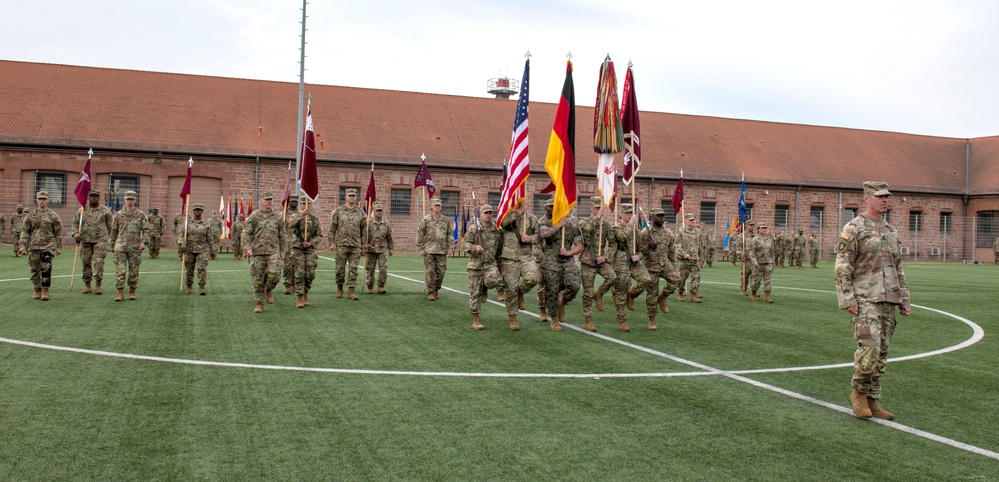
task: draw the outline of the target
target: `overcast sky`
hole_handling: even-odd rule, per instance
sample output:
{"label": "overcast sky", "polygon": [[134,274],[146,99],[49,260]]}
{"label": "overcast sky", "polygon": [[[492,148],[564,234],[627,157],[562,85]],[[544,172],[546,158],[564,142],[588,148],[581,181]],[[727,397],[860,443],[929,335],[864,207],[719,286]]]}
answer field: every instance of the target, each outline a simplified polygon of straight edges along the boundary
{"label": "overcast sky", "polygon": [[[572,51],[577,104],[593,106],[600,63],[608,53],[615,62],[621,83],[629,59],[634,65],[640,110],[901,132],[963,138],[999,135],[999,1],[780,1],[758,0],[674,1],[508,0],[350,1],[319,0],[309,4],[305,81],[309,83],[486,97],[487,79],[498,77],[522,78],[524,53],[532,52],[531,101],[556,102],[563,84],[566,54]],[[301,0],[91,0],[33,0],[8,2],[0,10],[0,59],[298,82]]]}

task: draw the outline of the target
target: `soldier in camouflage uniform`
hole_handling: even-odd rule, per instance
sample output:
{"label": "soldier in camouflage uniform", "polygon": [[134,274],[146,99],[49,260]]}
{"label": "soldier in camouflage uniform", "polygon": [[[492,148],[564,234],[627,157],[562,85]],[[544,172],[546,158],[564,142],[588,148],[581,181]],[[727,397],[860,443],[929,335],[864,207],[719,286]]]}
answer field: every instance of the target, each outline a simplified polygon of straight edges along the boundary
{"label": "soldier in camouflage uniform", "polygon": [[810,264],[812,268],[817,268],[817,264],[819,257],[820,252],[819,244],[819,240],[817,236],[817,232],[812,231],[806,243],[806,248],[809,255]]}
{"label": "soldier in camouflage uniform", "polygon": [[[611,287],[616,281],[616,276],[612,264],[606,261],[614,259],[617,244],[611,224],[600,217],[603,211],[603,202],[601,196],[591,196],[590,201],[591,216],[580,221],[580,228],[583,239],[584,249],[579,256],[581,281],[583,290],[582,301],[582,311],[585,321],[584,329],[594,332],[597,330],[592,318],[592,307],[595,296],[595,281],[597,273],[605,279],[604,283]],[[598,298],[598,309],[603,312],[603,305],[602,298]]]}
{"label": "soldier in camouflage uniform", "polygon": [[24,217],[19,234],[19,254],[29,254],[29,264],[34,291],[32,299],[49,300],[49,291],[51,284],[52,261],[53,257],[62,254],[62,228],[60,216],[47,207],[49,198],[47,191],[39,191],[36,195],[37,208],[33,210]]}
{"label": "soldier in camouflage uniform", "polygon": [[242,233],[245,220],[245,214],[240,213],[237,217],[232,226],[231,232],[234,260],[240,260],[243,258],[242,239]]}
{"label": "soldier in camouflage uniform", "polygon": [[535,248],[539,241],[538,236],[539,225],[536,217],[528,211],[526,202],[521,201],[514,210],[506,214],[500,225],[503,236],[499,267],[504,280],[505,304],[511,331],[519,331],[517,316],[518,311],[527,307],[523,296],[537,285],[541,277],[540,270],[536,262]]}
{"label": "soldier in camouflage uniform", "polygon": [[806,241],[803,233],[803,229],[799,229],[797,234],[792,237],[791,242],[791,249],[790,264],[796,268],[801,269],[805,250]]}
{"label": "soldier in camouflage uniform", "polygon": [[[641,231],[638,242],[639,248],[643,250],[645,266],[651,277],[651,281],[646,290],[646,306],[649,319],[649,330],[657,330],[656,317],[658,309],[665,313],[669,313],[667,299],[678,287],[680,280],[680,276],[675,266],[676,260],[675,247],[675,235],[665,224],[665,212],[658,207],[650,211],[653,220],[646,228]],[[632,289],[630,296],[633,300],[640,292],[637,287]],[[663,290],[659,292],[659,278],[666,280]]]}
{"label": "soldier in camouflage uniform", "polygon": [[280,214],[273,211],[273,195],[269,192],[262,192],[260,199],[260,207],[251,214],[244,225],[242,237],[247,247],[245,255],[250,261],[251,276],[254,289],[255,313],[263,313],[263,303],[274,304],[274,299],[272,291],[281,280],[282,268],[282,255],[286,247],[286,233]]}
{"label": "soldier in camouflage uniform", "polygon": [[322,242],[323,236],[318,217],[312,213],[312,204],[308,196],[301,196],[302,211],[294,217],[290,225],[289,239],[291,246],[286,262],[295,265],[292,271],[296,277],[294,284],[297,297],[296,308],[302,308],[309,305],[308,294],[311,289],[315,275],[318,258],[316,251],[316,245]]}
{"label": "soldier in camouflage uniform", "polygon": [[[638,220],[634,213],[634,206],[628,202],[620,205],[619,214],[620,218],[617,226],[613,227],[614,237],[617,243],[613,265],[616,275],[616,281],[612,291],[619,331],[630,331],[627,321],[627,310],[634,310],[634,298],[633,294],[647,291],[652,283],[652,279],[643,260],[642,247],[638,245]],[[634,292],[631,285],[632,279],[636,282]]]}
{"label": "soldier in camouflage uniform", "polygon": [[364,212],[357,206],[357,189],[346,189],[345,198],[346,203],[333,211],[328,231],[328,236],[332,250],[336,251],[336,268],[335,275],[337,287],[336,298],[343,298],[343,286],[346,280],[348,287],[348,298],[352,300],[358,299],[355,292],[358,264],[361,256],[364,252],[363,240],[366,236],[366,222]]}
{"label": "soldier in camouflage uniform", "polygon": [[121,301],[125,298],[123,292],[126,282],[129,288],[128,300],[135,300],[142,252],[145,248],[145,243],[149,228],[146,214],[135,207],[137,196],[135,191],[128,191],[124,193],[125,206],[121,210],[114,214],[109,235],[109,242],[112,246],[115,254],[116,278],[117,295],[114,301]]}
{"label": "soldier in camouflage uniform", "polygon": [[160,251],[161,241],[165,226],[165,221],[158,213],[158,208],[151,208],[152,213],[148,218],[150,228],[149,231],[149,241],[150,259],[158,259]]}
{"label": "soldier in camouflage uniform", "polygon": [[205,287],[207,280],[207,265],[209,259],[216,260],[218,249],[218,238],[214,234],[208,222],[202,218],[204,204],[197,203],[192,205],[193,218],[188,221],[186,239],[180,249],[184,259],[186,290],[186,294],[191,294],[192,290],[195,270],[199,281],[199,295],[205,296]]}
{"label": "soldier in camouflage uniform", "polygon": [[854,372],[850,399],[855,413],[860,417],[894,418],[892,414],[878,405],[881,394],[881,378],[884,373],[890,342],[896,325],[895,307],[900,306],[899,312],[906,317],[911,311],[909,290],[902,266],[901,246],[898,233],[882,216],[888,211],[890,194],[887,182],[864,182],[865,211],[845,225],[838,241],[834,277],[837,287],[839,308],[848,310],[853,316],[853,329],[858,348],[854,355]]}
{"label": "soldier in camouflage uniform", "polygon": [[7,226],[7,221],[6,216],[2,213],[0,213],[0,241],[2,241],[3,236]]}
{"label": "soldier in camouflage uniform", "polygon": [[25,218],[26,218],[27,214],[24,210],[24,206],[20,204],[17,204],[15,213],[12,214],[9,220],[10,226],[10,232],[12,236],[13,248],[13,257],[19,257],[20,255],[19,249],[21,232]]}
{"label": "soldier in camouflage uniform", "polygon": [[713,267],[715,247],[715,236],[713,230],[708,230],[705,223],[700,223],[700,227],[702,234],[702,253],[701,266]]}
{"label": "soldier in camouflage uniform", "polygon": [[383,217],[384,209],[380,203],[374,203],[373,208],[374,215],[368,226],[367,251],[365,261],[366,280],[367,292],[372,294],[375,287],[375,272],[377,267],[377,294],[387,293],[384,287],[387,280],[388,268],[388,257],[393,255],[394,245],[391,224]]}
{"label": "soldier in camouflage uniform", "polygon": [[999,238],[996,238],[996,239],[993,245],[994,253],[994,264],[999,264]]}
{"label": "soldier in camouflage uniform", "polygon": [[480,312],[481,304],[488,299],[488,289],[494,289],[503,284],[503,280],[498,267],[499,250],[502,237],[502,232],[497,229],[492,218],[494,212],[492,207],[488,204],[481,206],[478,222],[470,225],[462,241],[462,249],[470,254],[467,266],[469,297],[469,307],[473,322],[472,326],[476,331],[485,329],[481,322]]}
{"label": "soldier in camouflage uniform", "polygon": [[747,296],[753,269],[749,259],[749,250],[756,235],[756,224],[754,220],[749,220],[745,223],[743,232],[740,236],[740,249],[738,254],[740,262],[740,283],[741,295]]}
{"label": "soldier in camouflage uniform", "polygon": [[[83,279],[85,286],[82,292],[87,294],[92,292],[97,295],[102,294],[102,282],[104,270],[104,264],[108,247],[108,239],[112,223],[112,212],[100,203],[100,190],[93,189],[88,192],[88,205],[78,210],[73,220],[73,231],[72,236],[81,249],[81,258],[83,266]],[[96,282],[92,290],[92,280]]]}
{"label": "soldier in camouflage uniform", "polygon": [[425,284],[428,300],[433,301],[439,298],[439,291],[442,285],[447,266],[447,254],[452,242],[451,234],[452,230],[450,222],[445,216],[441,215],[442,204],[440,199],[434,199],[431,203],[431,209],[432,213],[421,220],[417,233],[417,241],[418,253],[424,258]]}
{"label": "soldier in camouflage uniform", "polygon": [[701,236],[696,222],[696,217],[692,214],[685,214],[684,226],[675,235],[675,247],[680,278],[678,286],[678,301],[684,301],[687,281],[690,278],[689,302],[701,303],[701,296],[699,292],[700,276],[699,252],[701,244]]}
{"label": "soldier in camouflage uniform", "polygon": [[558,223],[552,224],[554,200],[550,199],[545,202],[546,215],[539,222],[539,242],[543,255],[540,265],[546,293],[544,306],[539,306],[539,311],[546,311],[550,322],[551,331],[564,331],[560,323],[565,321],[565,305],[573,300],[580,290],[580,273],[574,257],[582,252],[584,248],[582,235],[577,219],[569,215],[564,216]]}
{"label": "soldier in camouflage uniform", "polygon": [[174,234],[178,249],[178,260],[182,260],[184,258],[180,252],[180,248],[183,242],[184,232],[184,221],[185,217],[183,212],[179,212],[175,214],[173,221],[173,234]]}
{"label": "soldier in camouflage uniform", "polygon": [[742,225],[736,229],[734,234],[731,235],[729,246],[729,255],[732,266],[736,266],[741,257],[742,249]]}
{"label": "soldier in camouflage uniform", "polygon": [[758,234],[748,244],[748,255],[752,266],[751,291],[750,301],[758,301],[758,290],[762,282],[765,294],[764,303],[774,303],[771,294],[771,282],[774,265],[774,237],[770,235],[767,224],[761,224],[758,228]]}
{"label": "soldier in camouflage uniform", "polygon": [[285,289],[284,294],[288,295],[295,292],[295,282],[299,277],[294,270],[296,266],[295,263],[288,262],[291,247],[289,246],[294,243],[291,230],[291,225],[295,222],[295,218],[298,214],[299,199],[295,198],[289,198],[287,208],[284,213],[283,218],[287,227],[287,239],[289,239],[289,245],[288,249],[284,254],[285,261],[283,271],[283,277]]}

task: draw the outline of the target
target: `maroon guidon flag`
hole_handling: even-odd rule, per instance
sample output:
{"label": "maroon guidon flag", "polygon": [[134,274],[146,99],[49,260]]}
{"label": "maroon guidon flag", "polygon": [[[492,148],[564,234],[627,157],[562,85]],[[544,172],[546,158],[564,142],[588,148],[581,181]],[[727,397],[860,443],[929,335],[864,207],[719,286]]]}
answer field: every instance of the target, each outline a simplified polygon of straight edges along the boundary
{"label": "maroon guidon flag", "polygon": [[306,121],[306,128],[303,143],[299,177],[298,179],[301,190],[308,198],[314,202],[317,198],[319,193],[319,187],[313,123],[310,104],[308,111]]}
{"label": "maroon guidon flag", "polygon": [[629,64],[624,84],[621,115],[626,152],[623,163],[623,181],[627,186],[633,180],[640,168],[641,160],[640,126],[637,99],[635,91],[633,69]]}
{"label": "maroon guidon flag", "polygon": [[83,169],[80,174],[79,180],[74,192],[81,205],[85,206],[87,203],[87,199],[92,186],[91,175],[91,159],[94,151],[91,148],[88,153],[88,158]]}
{"label": "maroon guidon flag", "polygon": [[425,155],[420,157],[424,159],[415,178],[414,187],[418,187],[423,186],[427,188],[428,198],[433,198],[436,188],[425,161]]}
{"label": "maroon guidon flag", "polygon": [[372,163],[371,168],[369,182],[366,192],[365,196],[365,200],[368,205],[370,205],[376,201],[376,191],[374,173],[374,163]]}
{"label": "maroon guidon flag", "polygon": [[681,168],[680,176],[674,194],[672,198],[671,203],[674,209],[674,214],[678,214],[681,210],[684,198],[683,186],[682,169]]}
{"label": "maroon guidon flag", "polygon": [[189,160],[189,167],[188,167],[185,180],[183,184],[179,195],[182,200],[181,212],[185,212],[187,200],[191,192],[191,185],[193,162],[193,157],[190,157]]}

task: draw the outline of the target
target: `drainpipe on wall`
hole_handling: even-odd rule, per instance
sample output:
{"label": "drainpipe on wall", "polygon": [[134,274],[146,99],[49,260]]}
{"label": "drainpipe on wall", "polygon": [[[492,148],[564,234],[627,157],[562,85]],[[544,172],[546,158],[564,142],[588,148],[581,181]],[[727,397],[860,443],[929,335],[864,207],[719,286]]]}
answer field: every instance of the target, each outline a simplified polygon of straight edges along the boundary
{"label": "drainpipe on wall", "polygon": [[797,233],[798,229],[798,220],[799,212],[798,214],[799,206],[799,200],[800,196],[801,186],[799,185],[796,189],[795,193],[794,214],[794,233]]}

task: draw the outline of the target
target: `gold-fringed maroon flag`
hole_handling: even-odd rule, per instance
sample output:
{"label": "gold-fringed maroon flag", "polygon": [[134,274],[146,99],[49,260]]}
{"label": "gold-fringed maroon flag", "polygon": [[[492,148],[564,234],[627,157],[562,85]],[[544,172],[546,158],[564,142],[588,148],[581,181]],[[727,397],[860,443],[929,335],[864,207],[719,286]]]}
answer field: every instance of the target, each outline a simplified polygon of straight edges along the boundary
{"label": "gold-fringed maroon flag", "polygon": [[79,180],[74,192],[82,207],[87,205],[89,193],[92,187],[91,174],[91,162],[93,151],[91,148],[88,153],[88,159],[83,169],[80,174]]}
{"label": "gold-fringed maroon flag", "polygon": [[612,204],[616,186],[616,175],[615,154],[621,151],[623,143],[623,135],[618,104],[616,75],[613,62],[608,55],[600,68],[600,75],[594,113],[594,138],[593,147],[598,156],[597,179],[599,192],[606,207]]}
{"label": "gold-fringed maroon flag", "polygon": [[315,144],[313,120],[311,114],[311,100],[307,111],[306,126],[302,149],[300,169],[298,180],[301,192],[313,202],[315,202],[319,194],[319,185],[317,167],[317,160]]}
{"label": "gold-fringed maroon flag", "polygon": [[623,90],[622,109],[621,109],[625,154],[623,162],[623,181],[627,186],[633,180],[640,168],[641,160],[640,128],[639,115],[635,90],[633,69],[630,64],[626,74]]}
{"label": "gold-fringed maroon flag", "polygon": [[569,214],[577,201],[575,170],[574,147],[575,130],[574,101],[574,91],[572,75],[572,62],[567,60],[566,75],[561,96],[557,110],[546,156],[545,169],[553,182],[541,192],[553,192],[554,205],[551,223],[556,224]]}
{"label": "gold-fringed maroon flag", "polygon": [[414,187],[425,187],[429,198],[433,198],[436,188],[431,175],[426,164],[425,160],[424,158],[417,173],[414,183]]}

